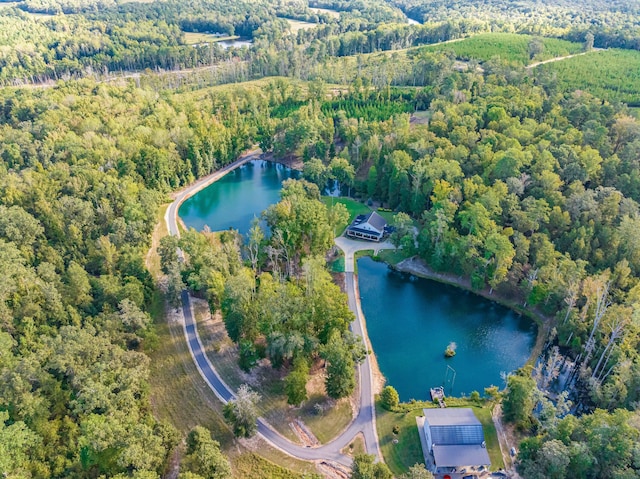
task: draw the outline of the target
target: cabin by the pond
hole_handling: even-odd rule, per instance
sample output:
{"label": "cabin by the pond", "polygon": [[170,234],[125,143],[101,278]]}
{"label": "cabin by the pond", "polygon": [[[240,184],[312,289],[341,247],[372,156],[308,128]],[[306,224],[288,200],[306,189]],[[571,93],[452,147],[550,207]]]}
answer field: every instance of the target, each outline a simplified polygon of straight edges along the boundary
{"label": "cabin by the pond", "polygon": [[486,447],[482,425],[470,408],[447,408],[445,409],[423,409],[424,416],[417,419],[423,451],[428,469],[437,474],[482,472],[489,470],[490,460]]}
{"label": "cabin by the pond", "polygon": [[346,234],[350,237],[379,242],[388,231],[387,223],[385,219],[376,212],[372,212],[366,215],[358,215],[347,229]]}

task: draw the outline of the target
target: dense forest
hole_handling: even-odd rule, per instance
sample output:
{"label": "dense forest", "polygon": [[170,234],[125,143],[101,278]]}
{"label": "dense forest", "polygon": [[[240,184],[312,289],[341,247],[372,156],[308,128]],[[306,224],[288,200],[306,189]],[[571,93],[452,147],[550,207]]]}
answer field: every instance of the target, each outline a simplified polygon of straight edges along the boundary
{"label": "dense forest", "polygon": [[[237,344],[242,368],[249,370],[263,357],[285,372],[289,403],[303,403],[310,366],[327,365],[326,390],[332,398],[347,397],[355,387],[354,366],[365,352],[348,330],[351,313],[326,268],[324,255],[348,212],[319,202],[320,187],[333,177],[360,197],[409,215],[419,230],[415,238],[408,227],[397,240],[407,255],[418,255],[434,270],[468,278],[475,289],[519,305],[541,319],[549,331],[543,361],[510,377],[504,399],[505,418],[529,436],[521,446],[520,467],[525,477],[634,477],[637,473],[637,409],[640,398],[640,124],[626,104],[637,105],[637,77],[625,74],[637,64],[636,52],[611,49],[528,70],[523,66],[538,59],[600,47],[638,48],[638,16],[634,4],[589,2],[577,8],[574,2],[484,2],[481,12],[474,3],[390,2],[194,0],[145,3],[29,0],[0,8],[0,79],[6,84],[59,80],[52,88],[0,89],[0,269],[6,278],[0,285],[0,469],[9,477],[160,477],[181,437],[172,425],[159,422],[150,411],[149,360],[143,350],[152,348],[157,335],[149,313],[159,291],[144,263],[158,212],[168,193],[224,166],[256,143],[279,158],[302,158],[305,180],[286,183],[279,202],[263,213],[268,231],[256,224],[246,239],[232,233],[186,232],[181,239],[165,238],[160,249],[169,302],[177,304],[183,286],[208,300],[213,311],[221,310],[229,336]],[[205,429],[189,433],[183,467],[193,477],[230,477],[229,465]],[[153,75],[110,83],[70,77],[106,76],[111,71],[199,68],[212,68],[175,79]],[[253,47],[225,50],[214,42],[187,46],[184,31],[251,37]],[[437,47],[396,50],[493,31],[527,33],[530,37],[501,36],[480,47],[478,38]],[[296,78],[265,79],[253,85],[203,89],[206,85],[276,76]],[[314,28],[292,33],[287,18],[318,23]],[[594,69],[610,75],[594,83],[584,80]],[[310,10],[308,6],[337,10],[338,16]],[[185,262],[177,261],[176,245],[185,252]],[[412,18],[426,24],[408,25],[405,14]]]}

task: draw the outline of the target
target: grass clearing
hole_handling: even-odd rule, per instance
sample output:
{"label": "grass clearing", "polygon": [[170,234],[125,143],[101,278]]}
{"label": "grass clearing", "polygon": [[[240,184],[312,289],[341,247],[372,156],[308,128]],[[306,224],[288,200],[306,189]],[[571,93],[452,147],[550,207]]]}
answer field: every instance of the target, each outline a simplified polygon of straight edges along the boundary
{"label": "grass clearing", "polygon": [[324,8],[313,7],[309,7],[309,10],[313,11],[314,13],[321,14],[325,14],[334,18],[339,18],[340,14],[340,12],[335,10]]}
{"label": "grass clearing", "polygon": [[207,427],[223,447],[230,447],[233,442],[233,434],[224,421],[222,415],[222,405],[215,397],[196,369],[184,339],[182,325],[175,321],[167,322],[164,315],[168,313],[164,308],[162,295],[158,294],[154,317],[158,341],[154,349],[146,352],[151,359],[150,370],[150,391],[152,407],[155,415],[159,420],[171,423],[185,436],[194,426],[201,425]]}
{"label": "grass clearing", "polygon": [[[562,56],[579,53],[583,50],[582,44],[554,38],[536,37],[530,35],[503,33],[489,33],[477,35],[458,41],[440,45],[425,46],[420,48],[429,51],[453,51],[458,59],[464,61],[473,60],[486,61],[496,57],[514,64],[523,65]],[[535,38],[539,38],[543,45],[542,51],[532,58],[530,54],[529,45]]]}
{"label": "grass clearing", "polygon": [[234,479],[287,479],[318,478],[321,477],[315,473],[309,476],[309,472],[303,473],[296,472],[282,467],[252,452],[248,452],[233,457],[231,461]]}
{"label": "grass clearing", "polygon": [[337,259],[333,261],[330,265],[330,269],[332,273],[344,273],[345,271],[345,261],[344,254],[341,250],[340,253]]}
{"label": "grass clearing", "polygon": [[[421,409],[435,407],[431,402],[418,402],[401,404],[397,412],[392,412],[384,409],[378,401],[376,405],[377,428],[382,453],[387,464],[396,476],[406,473],[410,467],[417,463],[424,463],[424,459],[416,419],[423,414]],[[448,407],[471,407],[483,426],[486,443],[493,470],[504,467],[496,431],[491,415],[492,403],[478,404],[468,399],[446,398]],[[399,429],[398,434],[393,433],[394,425]]]}
{"label": "grass clearing", "polygon": [[640,51],[630,50],[611,49],[602,51],[594,51],[587,54],[568,59],[539,66],[533,72],[539,71],[554,75],[561,90],[568,91],[584,90],[599,98],[613,102],[622,102],[634,106],[640,106]]}
{"label": "grass clearing", "polygon": [[386,220],[388,224],[392,224],[395,216],[397,212],[391,211],[389,211],[385,209],[378,208],[376,211],[378,214]]}
{"label": "grass clearing", "polygon": [[353,457],[356,455],[366,453],[365,444],[362,434],[358,434],[352,442],[340,452],[344,454]]}
{"label": "grass clearing", "polygon": [[382,250],[378,253],[377,258],[379,260],[394,266],[410,256],[402,249],[396,249],[394,250]]}
{"label": "grass clearing", "polygon": [[338,197],[324,196],[320,198],[327,207],[330,207],[338,203],[344,204],[349,214],[349,219],[348,223],[339,225],[335,230],[336,236],[338,236],[343,233],[345,229],[355,218],[357,216],[361,214],[366,214],[372,211],[370,207],[359,201],[348,197]]}
{"label": "grass clearing", "polygon": [[166,222],[164,220],[165,212],[170,205],[166,204],[161,206],[158,215],[157,223],[152,234],[151,246],[145,258],[145,264],[147,269],[156,280],[159,278],[162,272],[161,270],[160,257],[157,252],[160,240],[169,234]]}
{"label": "grass clearing", "polygon": [[[300,443],[300,440],[289,424],[299,417],[316,436],[320,442],[326,443],[347,427],[352,418],[352,408],[348,398],[335,402],[326,396],[324,392],[322,371],[316,371],[308,385],[309,399],[298,409],[287,404],[284,383],[285,371],[276,370],[266,361],[262,361],[248,373],[242,371],[238,365],[237,348],[227,335],[222,318],[218,315],[212,319],[206,301],[196,299],[194,306],[200,336],[208,356],[225,382],[232,388],[236,389],[243,384],[247,384],[261,394],[262,399],[259,405],[260,413],[276,430],[292,441]],[[320,404],[324,410],[320,415],[316,411],[316,404]]]}
{"label": "grass clearing", "polygon": [[27,12],[30,15],[34,18],[38,20],[47,20],[56,17],[56,15],[52,14],[43,13]]}
{"label": "grass clearing", "polygon": [[289,24],[290,31],[294,34],[301,30],[305,30],[317,27],[319,25],[316,23],[307,22],[296,20],[286,18],[286,20]]}
{"label": "grass clearing", "polygon": [[227,40],[234,40],[240,38],[239,36],[223,36],[215,34],[208,33],[192,32],[183,32],[184,36],[185,43],[191,45],[205,43],[213,43]]}

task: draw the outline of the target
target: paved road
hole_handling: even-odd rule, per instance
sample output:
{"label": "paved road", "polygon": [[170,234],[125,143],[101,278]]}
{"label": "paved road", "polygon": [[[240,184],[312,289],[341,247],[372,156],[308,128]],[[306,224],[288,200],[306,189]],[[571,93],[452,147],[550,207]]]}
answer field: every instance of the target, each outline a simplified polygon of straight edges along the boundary
{"label": "paved road", "polygon": [[[262,417],[258,421],[258,434],[275,447],[296,458],[313,461],[320,460],[331,461],[347,466],[351,465],[353,459],[339,452],[351,443],[357,434],[363,433],[366,451],[382,460],[375,424],[375,410],[373,392],[373,380],[370,362],[368,356],[363,363],[358,366],[359,378],[359,413],[345,431],[332,441],[319,447],[311,448],[301,446],[293,443],[276,431]],[[214,394],[225,404],[234,397],[234,393],[223,381],[206,355],[198,333],[189,292],[185,290],[182,294],[182,311],[184,318],[184,332],[190,353],[199,372]],[[357,278],[354,274],[353,255],[357,249],[370,249],[374,246],[380,249],[391,245],[366,243],[337,237],[336,244],[345,251],[345,279],[349,306],[356,318],[351,327],[354,333],[364,338],[365,336],[363,317],[357,295]],[[249,153],[216,173],[200,180],[179,193],[167,210],[165,218],[170,234],[180,236],[177,221],[177,214],[180,204],[195,193],[217,180],[235,168],[259,156],[259,151]],[[365,338],[365,344],[370,349],[369,342]]]}

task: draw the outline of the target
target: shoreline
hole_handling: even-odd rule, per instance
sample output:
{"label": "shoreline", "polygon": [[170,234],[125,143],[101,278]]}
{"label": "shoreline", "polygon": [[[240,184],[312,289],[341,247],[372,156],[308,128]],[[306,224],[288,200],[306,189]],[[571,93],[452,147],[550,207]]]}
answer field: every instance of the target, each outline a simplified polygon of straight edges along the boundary
{"label": "shoreline", "polygon": [[414,256],[401,261],[395,265],[385,262],[388,266],[397,271],[418,277],[435,281],[446,284],[465,290],[501,305],[511,310],[532,320],[537,326],[537,331],[536,338],[530,355],[528,359],[522,367],[529,365],[534,365],[538,357],[542,354],[545,341],[547,340],[553,324],[553,318],[543,316],[542,314],[524,308],[518,304],[508,300],[498,295],[490,294],[488,289],[477,290],[472,288],[470,280],[466,278],[446,273],[440,273],[433,270],[421,259]]}

